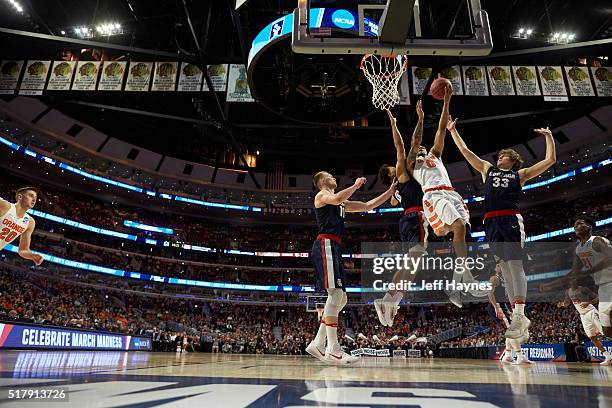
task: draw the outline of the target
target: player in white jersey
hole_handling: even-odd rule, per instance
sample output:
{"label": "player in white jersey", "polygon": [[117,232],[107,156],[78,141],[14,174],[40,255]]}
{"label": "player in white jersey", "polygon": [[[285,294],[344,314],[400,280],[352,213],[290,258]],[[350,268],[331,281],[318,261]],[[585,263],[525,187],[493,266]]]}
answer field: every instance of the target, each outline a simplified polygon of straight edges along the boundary
{"label": "player in white jersey", "polygon": [[[447,172],[441,159],[449,114],[450,101],[452,96],[452,86],[447,86],[445,90],[444,103],[433,145],[429,152],[421,145],[422,135],[415,134],[412,139],[410,152],[407,159],[408,167],[421,186],[424,194],[423,199],[423,209],[430,225],[437,236],[444,236],[452,232],[457,261],[453,276],[453,281],[473,284],[476,282],[468,268],[463,267],[463,262],[467,257],[466,236],[470,222],[468,209],[460,195],[454,189]],[[450,301],[461,308],[461,303],[459,291],[448,291]],[[479,297],[486,296],[487,292],[483,291],[471,290],[472,294]]]}
{"label": "player in white jersey", "polygon": [[603,335],[607,337],[612,337],[612,323],[611,319],[612,307],[612,246],[607,238],[592,235],[592,231],[595,226],[594,220],[586,216],[579,216],[574,223],[575,234],[580,240],[575,250],[575,255],[570,273],[565,277],[550,283],[541,285],[541,290],[546,291],[554,289],[559,286],[566,285],[569,280],[586,275],[592,275],[595,283],[598,287],[598,296],[599,304],[598,311],[603,331]]}
{"label": "player in white jersey", "polygon": [[22,258],[32,260],[36,265],[40,265],[44,259],[42,255],[33,253],[30,249],[31,235],[35,228],[35,220],[26,212],[35,206],[38,196],[37,189],[30,187],[25,187],[17,190],[16,195],[16,203],[14,204],[4,200],[0,200],[0,249],[2,249],[20,236],[18,253]]}
{"label": "player in white jersey", "polygon": [[604,356],[605,360],[600,365],[611,365],[612,357],[608,351],[603,346],[600,339],[603,333],[602,326],[598,311],[593,304],[597,302],[598,298],[596,294],[586,287],[578,286],[577,279],[571,279],[569,288],[566,292],[565,299],[560,304],[560,306],[568,306],[571,302],[579,313],[584,331],[594,344]]}
{"label": "player in white jersey", "polygon": [[[495,311],[496,317],[501,320],[506,328],[510,326],[510,319],[504,311],[497,298],[501,298],[505,295],[511,303],[514,298],[513,286],[507,284],[506,278],[508,277],[508,272],[502,270],[500,263],[495,266],[495,273],[490,279],[491,287],[488,293],[489,301]],[[529,339],[529,332],[526,328],[517,339],[506,338],[506,350],[500,361],[503,363],[512,363],[517,365],[522,364],[533,364],[521,350],[521,344],[526,343]],[[514,362],[511,351],[515,352],[517,358]]]}

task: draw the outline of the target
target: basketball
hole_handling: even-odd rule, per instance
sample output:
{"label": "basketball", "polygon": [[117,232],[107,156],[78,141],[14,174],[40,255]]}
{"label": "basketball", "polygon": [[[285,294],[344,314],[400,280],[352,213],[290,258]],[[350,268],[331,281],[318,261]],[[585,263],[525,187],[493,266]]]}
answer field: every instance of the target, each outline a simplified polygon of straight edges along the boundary
{"label": "basketball", "polygon": [[447,78],[438,77],[433,81],[431,85],[430,90],[432,97],[438,100],[444,100],[445,88],[448,84],[452,89],[452,84]]}

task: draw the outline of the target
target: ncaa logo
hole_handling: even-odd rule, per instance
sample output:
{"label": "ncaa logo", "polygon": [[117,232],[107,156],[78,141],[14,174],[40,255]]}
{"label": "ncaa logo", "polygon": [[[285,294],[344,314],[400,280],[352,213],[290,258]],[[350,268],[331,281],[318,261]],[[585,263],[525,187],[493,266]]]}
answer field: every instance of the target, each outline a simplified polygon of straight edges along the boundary
{"label": "ncaa logo", "polygon": [[353,15],[350,11],[340,9],[335,11],[332,15],[332,20],[335,25],[340,28],[345,29],[352,29],[355,25],[355,20]]}
{"label": "ncaa logo", "polygon": [[284,22],[284,19],[281,19],[273,24],[270,31],[269,38],[270,39],[280,36],[282,34]]}

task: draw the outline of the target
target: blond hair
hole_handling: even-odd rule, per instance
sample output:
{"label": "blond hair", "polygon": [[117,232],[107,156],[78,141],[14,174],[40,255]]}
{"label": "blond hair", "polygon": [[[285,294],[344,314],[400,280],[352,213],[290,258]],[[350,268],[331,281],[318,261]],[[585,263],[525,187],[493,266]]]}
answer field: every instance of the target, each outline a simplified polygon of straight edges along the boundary
{"label": "blond hair", "polygon": [[316,188],[320,189],[320,188],[319,184],[321,180],[328,172],[326,171],[321,171],[317,173],[316,173],[313,178],[313,184],[315,187]]}
{"label": "blond hair", "polygon": [[503,149],[498,153],[498,157],[503,156],[508,156],[513,162],[512,170],[518,171],[521,168],[523,164],[523,160],[521,156],[516,150],[509,148],[507,149]]}

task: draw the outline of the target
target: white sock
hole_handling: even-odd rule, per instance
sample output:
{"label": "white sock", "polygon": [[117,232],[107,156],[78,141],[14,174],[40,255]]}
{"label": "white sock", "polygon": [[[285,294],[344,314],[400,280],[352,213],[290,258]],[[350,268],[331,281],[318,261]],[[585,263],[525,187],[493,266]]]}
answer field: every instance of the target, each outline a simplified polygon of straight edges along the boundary
{"label": "white sock", "polygon": [[603,354],[606,359],[610,359],[611,357],[611,355],[609,351],[605,351]]}
{"label": "white sock", "polygon": [[315,338],[314,342],[319,345],[323,345],[325,344],[326,334],[326,325],[322,322],[320,325]]}
{"label": "white sock", "polygon": [[331,350],[335,345],[339,345],[337,333],[337,323],[332,323],[334,324],[326,324],[327,346]]}
{"label": "white sock", "polygon": [[514,313],[518,314],[519,315],[524,315],[524,311],[525,305],[524,303],[516,303],[514,309]]}

